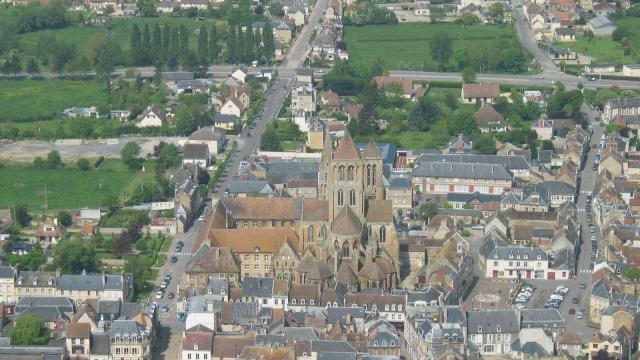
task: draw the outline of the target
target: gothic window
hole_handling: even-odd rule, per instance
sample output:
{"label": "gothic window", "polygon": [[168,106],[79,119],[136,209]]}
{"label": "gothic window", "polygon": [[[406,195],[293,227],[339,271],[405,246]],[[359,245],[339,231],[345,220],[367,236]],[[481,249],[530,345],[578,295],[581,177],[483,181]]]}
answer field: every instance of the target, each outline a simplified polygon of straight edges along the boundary
{"label": "gothic window", "polygon": [[371,236],[372,234],[372,229],[371,225],[369,225],[367,226],[368,230],[368,236]]}
{"label": "gothic window", "polygon": [[379,231],[379,237],[380,243],[385,243],[386,239],[386,230],[384,226],[382,226]]}
{"label": "gothic window", "polygon": [[377,185],[375,184],[377,172],[376,167],[378,166],[374,165],[373,165],[372,169],[371,180],[371,185],[373,186]]}
{"label": "gothic window", "polygon": [[342,249],[342,256],[344,257],[348,257],[349,255],[349,247],[347,243],[344,243]]}
{"label": "gothic window", "polygon": [[327,237],[327,231],[326,226],[323,226],[321,229],[321,238],[324,244],[325,241],[326,243]]}
{"label": "gothic window", "polygon": [[367,178],[366,182],[367,186],[371,185],[371,165],[367,165],[366,176]]}
{"label": "gothic window", "polygon": [[315,241],[314,236],[314,232],[313,225],[310,225],[308,228],[308,240],[309,242],[313,242]]}
{"label": "gothic window", "polygon": [[343,192],[340,188],[340,190],[338,190],[337,196],[338,206],[343,206]]}
{"label": "gothic window", "polygon": [[355,206],[356,204],[356,197],[355,190],[350,190],[349,195],[349,205],[351,206]]}
{"label": "gothic window", "polygon": [[345,179],[345,168],[344,166],[340,166],[338,169],[338,180],[340,181],[344,181]]}
{"label": "gothic window", "polygon": [[347,180],[350,181],[354,181],[355,179],[354,172],[355,174],[354,165],[353,167],[352,165],[348,167],[347,174]]}

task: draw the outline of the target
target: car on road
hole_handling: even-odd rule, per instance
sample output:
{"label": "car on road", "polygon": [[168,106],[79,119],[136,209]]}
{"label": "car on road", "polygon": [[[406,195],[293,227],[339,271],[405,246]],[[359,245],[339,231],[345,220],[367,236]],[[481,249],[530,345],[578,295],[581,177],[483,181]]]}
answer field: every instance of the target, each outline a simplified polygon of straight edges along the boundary
{"label": "car on road", "polygon": [[580,283],[579,286],[580,289],[586,289],[586,284],[584,283]]}
{"label": "car on road", "polygon": [[256,127],[255,123],[251,123],[248,127],[250,128],[248,129],[255,129]]}
{"label": "car on road", "polygon": [[161,307],[162,312],[165,313],[169,312],[170,308],[168,305],[165,305]]}
{"label": "car on road", "polygon": [[576,312],[576,318],[579,319],[583,319],[583,313],[581,311],[577,311],[579,312]]}
{"label": "car on road", "polygon": [[472,230],[483,230],[484,228],[484,226],[482,225],[474,225],[472,228]]}
{"label": "car on road", "polygon": [[164,292],[160,290],[159,289],[156,293],[156,299],[158,299],[158,300],[163,298],[164,294]]}
{"label": "car on road", "polygon": [[570,309],[569,312],[570,315],[574,315],[576,313],[575,309]]}
{"label": "car on road", "polygon": [[168,299],[171,300],[175,298],[175,293],[171,292],[168,294]]}
{"label": "car on road", "polygon": [[179,313],[177,316],[177,321],[180,322],[184,322],[186,319],[186,314],[184,313]]}
{"label": "car on road", "polygon": [[167,282],[163,281],[160,285],[160,289],[162,289],[162,290],[166,289],[166,288],[168,284]]}
{"label": "car on road", "polygon": [[177,263],[178,259],[176,256],[172,256],[170,260],[171,263]]}
{"label": "car on road", "polygon": [[578,304],[579,303],[579,299],[577,297],[573,297],[572,299],[572,303],[574,304]]}
{"label": "car on road", "polygon": [[175,252],[179,252],[182,251],[183,247],[183,245],[177,244],[175,248]]}

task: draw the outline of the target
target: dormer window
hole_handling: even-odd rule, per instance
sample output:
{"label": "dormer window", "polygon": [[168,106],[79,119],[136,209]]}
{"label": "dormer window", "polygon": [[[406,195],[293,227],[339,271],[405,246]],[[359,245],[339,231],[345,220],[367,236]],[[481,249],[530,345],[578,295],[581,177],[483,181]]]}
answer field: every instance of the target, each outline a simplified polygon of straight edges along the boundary
{"label": "dormer window", "polygon": [[223,295],[227,292],[226,291],[225,289],[221,289],[220,293]]}
{"label": "dormer window", "polygon": [[497,257],[499,257],[497,252],[495,253],[494,254],[494,258],[497,259],[499,258]]}
{"label": "dormer window", "polygon": [[198,344],[194,344],[194,350],[196,350],[197,352],[198,348]]}
{"label": "dormer window", "polygon": [[496,330],[498,331],[496,332],[501,332],[501,327],[502,326],[498,325]]}
{"label": "dormer window", "polygon": [[300,305],[305,305],[305,299],[301,299],[300,303],[302,304]]}
{"label": "dormer window", "polygon": [[32,280],[34,281],[32,282],[34,286],[38,284],[38,282],[37,278]]}
{"label": "dormer window", "polygon": [[49,286],[52,286],[53,284],[53,278],[49,278],[48,283]]}
{"label": "dormer window", "polygon": [[312,306],[316,305],[314,303],[314,299],[310,299],[309,304]]}
{"label": "dormer window", "polygon": [[509,259],[513,259],[514,258],[513,253],[510,253],[509,255]]}
{"label": "dormer window", "polygon": [[18,278],[18,285],[22,285],[23,281],[23,277],[21,276],[19,277]]}
{"label": "dormer window", "polygon": [[528,259],[528,254],[525,254],[524,257],[524,259]]}
{"label": "dormer window", "polygon": [[478,328],[478,332],[482,332],[482,328],[480,325]]}
{"label": "dormer window", "polygon": [[292,304],[295,305],[296,305],[296,300],[294,297],[291,301]]}
{"label": "dormer window", "polygon": [[538,261],[539,260],[541,260],[541,256],[539,253],[537,256]]}

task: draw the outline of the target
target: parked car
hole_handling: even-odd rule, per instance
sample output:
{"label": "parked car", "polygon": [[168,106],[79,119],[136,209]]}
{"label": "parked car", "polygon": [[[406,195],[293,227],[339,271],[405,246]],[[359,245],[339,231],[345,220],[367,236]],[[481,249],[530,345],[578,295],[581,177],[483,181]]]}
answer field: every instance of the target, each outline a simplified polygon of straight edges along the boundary
{"label": "parked car", "polygon": [[570,309],[569,312],[570,315],[574,315],[576,313],[575,309]]}
{"label": "parked car", "polygon": [[164,292],[160,290],[156,292],[156,299],[162,299],[163,295],[164,297]]}
{"label": "parked car", "polygon": [[170,260],[171,263],[176,263],[178,260],[179,259],[175,256],[172,256]]}

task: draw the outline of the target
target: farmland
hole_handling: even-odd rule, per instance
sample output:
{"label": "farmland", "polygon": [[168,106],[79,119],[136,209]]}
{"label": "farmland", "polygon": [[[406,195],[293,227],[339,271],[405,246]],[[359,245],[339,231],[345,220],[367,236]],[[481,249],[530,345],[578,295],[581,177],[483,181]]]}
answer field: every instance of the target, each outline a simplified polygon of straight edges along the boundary
{"label": "farmland", "polygon": [[17,122],[52,118],[60,115],[64,109],[73,106],[99,106],[108,104],[108,96],[104,89],[104,84],[91,80],[78,81],[66,80],[0,80],[0,122],[12,121]]}
{"label": "farmland", "polygon": [[369,64],[379,60],[383,62],[386,68],[393,69],[428,70],[437,70],[437,64],[432,57],[430,45],[436,33],[445,31],[454,41],[454,54],[469,47],[484,48],[499,48],[511,39],[516,39],[515,30],[510,26],[503,27],[475,25],[463,27],[457,24],[449,24],[411,23],[411,24],[368,26],[350,26],[345,28],[346,41],[351,60]]}
{"label": "farmland", "polygon": [[15,203],[26,203],[31,210],[43,210],[45,199],[45,184],[49,209],[60,209],[101,206],[106,196],[112,194],[124,196],[142,183],[143,178],[147,183],[147,178],[152,177],[153,172],[148,171],[144,173],[130,170],[119,160],[108,159],[99,168],[86,171],[79,170],[72,163],[63,168],[48,170],[37,170],[29,164],[0,164],[0,188],[4,189],[0,194],[0,208],[6,208]]}

